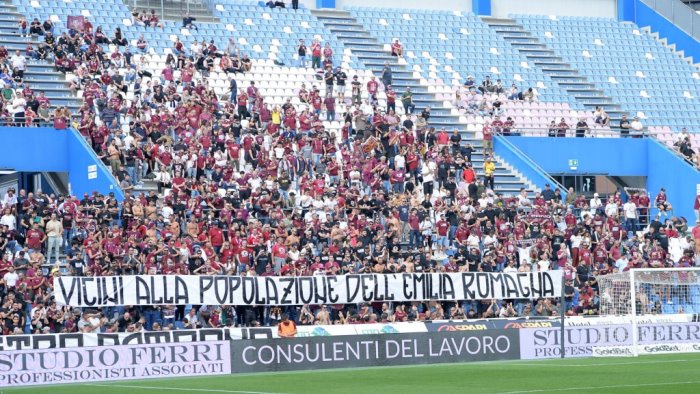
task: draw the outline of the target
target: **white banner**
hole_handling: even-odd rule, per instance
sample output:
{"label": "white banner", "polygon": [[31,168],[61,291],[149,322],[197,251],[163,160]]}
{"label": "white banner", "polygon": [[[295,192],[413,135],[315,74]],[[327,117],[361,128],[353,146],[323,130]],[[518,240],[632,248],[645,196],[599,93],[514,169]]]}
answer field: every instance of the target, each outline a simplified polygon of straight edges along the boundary
{"label": "white banner", "polygon": [[151,331],[131,333],[126,332],[110,333],[78,333],[40,334],[0,336],[0,352],[5,351],[20,350],[70,348],[77,348],[103,346],[137,345],[146,344],[205,342],[256,339],[268,339],[277,338],[277,327],[227,327],[225,328],[210,328],[164,331]]}
{"label": "white banner", "polygon": [[189,276],[171,275],[100,277],[60,277],[55,280],[55,295],[57,303],[77,307],[93,307],[131,305],[185,305],[189,304],[220,305],[265,305],[348,304],[366,302],[394,301],[398,302],[436,300],[529,299],[556,297],[560,296],[562,271],[505,274],[501,273],[466,273],[422,274],[418,273],[291,277]]}

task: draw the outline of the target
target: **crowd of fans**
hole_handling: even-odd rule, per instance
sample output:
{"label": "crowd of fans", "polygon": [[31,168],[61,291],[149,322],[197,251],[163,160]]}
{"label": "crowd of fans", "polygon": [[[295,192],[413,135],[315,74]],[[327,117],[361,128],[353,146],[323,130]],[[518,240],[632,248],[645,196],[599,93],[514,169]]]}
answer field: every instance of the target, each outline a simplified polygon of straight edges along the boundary
{"label": "crowd of fans", "polygon": [[[121,203],[112,195],[57,196],[10,189],[2,200],[0,224],[0,329],[3,334],[50,332],[130,332],[199,327],[276,325],[284,316],[299,324],[343,324],[527,316],[555,316],[559,308],[557,299],[390,303],[251,307],[227,305],[125,307],[81,310],[57,305],[52,296],[54,278],[60,275],[104,276],[145,274],[296,275],[339,275],[357,273],[436,272],[526,272],[562,269],[566,278],[564,305],[567,315],[598,314],[597,277],[635,267],[695,266],[694,251],[700,244],[698,227],[688,236],[688,223],[674,216],[663,190],[651,202],[647,194],[589,196],[548,186],[532,196],[524,189],[514,194],[497,192],[490,135],[510,128],[497,117],[485,129],[483,176],[479,177],[471,155],[479,148],[462,141],[461,134],[431,127],[429,106],[415,115],[410,89],[400,96],[404,114],[397,115],[390,74],[363,84],[333,65],[333,56],[315,41],[309,51],[317,68],[324,62],[325,98],[316,86],[301,86],[297,94],[302,105],[271,106],[253,83],[239,88],[234,75],[251,70],[233,45],[220,52],[213,43],[194,43],[188,49],[177,40],[160,79],[135,58],[118,28],[110,39],[90,26],[84,32],[63,32],[57,40],[44,27],[44,59],[52,58],[59,70],[73,72],[72,89],[84,92],[75,125],[119,180],[126,196]],[[3,110],[13,109],[16,124],[31,124],[32,111],[65,127],[72,117],[64,107],[48,117],[49,100],[14,79],[3,86]],[[207,73],[219,69],[230,74],[230,92],[219,97],[206,83]],[[499,82],[472,86],[468,95],[496,96]],[[143,178],[159,181],[160,192],[134,193],[134,186]],[[668,252],[670,238],[679,238],[687,254],[675,262]],[[327,131],[322,119],[335,119],[337,112],[343,128]],[[532,90],[512,95],[511,100],[533,100]],[[384,89],[387,109],[378,107],[377,92]],[[110,42],[118,47],[106,54],[100,44]],[[0,61],[15,64],[0,47]],[[134,92],[134,100],[126,100],[126,92]]]}

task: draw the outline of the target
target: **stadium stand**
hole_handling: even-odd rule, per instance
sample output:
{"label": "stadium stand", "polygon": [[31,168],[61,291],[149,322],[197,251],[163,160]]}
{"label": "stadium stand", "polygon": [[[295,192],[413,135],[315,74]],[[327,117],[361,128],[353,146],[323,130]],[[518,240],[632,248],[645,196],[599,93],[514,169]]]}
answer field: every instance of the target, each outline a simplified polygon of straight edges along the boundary
{"label": "stadium stand", "polygon": [[[6,68],[2,78],[4,119],[15,126],[33,125],[43,101],[73,112],[73,123],[116,174],[127,198],[97,195],[51,197],[22,191],[5,194],[0,224],[5,225],[0,294],[5,312],[1,333],[150,330],[155,327],[186,328],[278,323],[279,308],[216,307],[108,308],[98,328],[80,325],[80,311],[59,309],[47,293],[53,276],[157,274],[299,275],[352,273],[527,271],[563,268],[572,293],[566,298],[568,315],[598,314],[597,276],[636,267],[695,266],[698,258],[684,253],[700,235],[696,228],[690,238],[687,219],[675,217],[663,192],[652,203],[645,193],[613,194],[603,199],[564,191],[558,183],[541,190],[490,151],[491,133],[554,136],[618,137],[620,133],[593,110],[603,105],[613,121],[625,113],[640,116],[662,140],[699,114],[676,105],[695,101],[683,95],[698,88],[686,63],[639,29],[608,20],[585,19],[600,28],[585,29],[578,18],[518,17],[505,23],[460,12],[353,7],[345,11],[318,11],[269,8],[263,3],[216,0],[190,10],[193,21],[178,20],[175,5],[144,27],[140,12],[150,12],[115,0],[14,1],[0,4],[0,44],[6,48],[5,65],[23,64],[24,54],[36,57],[40,41],[51,45],[44,58],[27,61],[23,76]],[[456,305],[439,303],[389,304],[289,307],[286,312],[300,324],[373,322],[556,315],[555,300],[534,303],[522,299],[514,304],[472,302]],[[53,21],[56,41],[21,31],[21,18]],[[67,30],[67,16],[83,16],[83,28],[102,29],[105,37]],[[312,67],[316,42],[318,57],[332,67]],[[306,41],[307,59],[299,57],[299,39]],[[585,37],[591,45],[573,44],[573,37]],[[390,54],[398,39],[403,56]],[[675,313],[678,305],[671,303],[661,313]],[[353,103],[353,86],[359,93],[360,104]],[[341,101],[339,80],[348,88]],[[637,235],[648,226],[656,231]],[[670,67],[680,75],[662,72]]]}

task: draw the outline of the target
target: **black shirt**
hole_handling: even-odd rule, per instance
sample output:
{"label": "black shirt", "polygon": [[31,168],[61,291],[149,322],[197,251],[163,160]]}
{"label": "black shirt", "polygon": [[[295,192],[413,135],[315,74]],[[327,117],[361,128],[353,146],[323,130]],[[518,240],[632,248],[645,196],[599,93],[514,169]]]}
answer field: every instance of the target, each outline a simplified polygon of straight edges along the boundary
{"label": "black shirt", "polygon": [[336,82],[338,86],[345,86],[347,78],[347,74],[345,72],[341,71],[335,73]]}

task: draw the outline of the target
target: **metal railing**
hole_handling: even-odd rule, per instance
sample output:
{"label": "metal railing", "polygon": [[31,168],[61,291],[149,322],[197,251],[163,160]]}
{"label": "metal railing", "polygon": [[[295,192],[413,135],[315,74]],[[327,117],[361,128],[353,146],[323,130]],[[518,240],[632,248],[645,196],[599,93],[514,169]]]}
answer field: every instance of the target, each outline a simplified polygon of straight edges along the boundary
{"label": "metal railing", "polygon": [[501,142],[505,145],[525,162],[545,177],[550,182],[552,186],[552,190],[560,189],[562,193],[566,193],[567,189],[561,184],[548,174],[549,173],[540,166],[533,160],[527,155],[523,152],[514,144],[509,141],[508,140],[507,136],[499,135],[502,137]]}
{"label": "metal railing", "polygon": [[643,3],[648,6],[661,15],[666,18],[688,34],[700,42],[700,15],[697,14],[695,10],[679,0],[639,0]]}
{"label": "metal railing", "polygon": [[130,7],[131,11],[148,12],[153,9],[161,20],[170,19],[167,11],[176,11],[180,12],[181,17],[184,17],[186,13],[189,13],[191,6],[205,7],[207,5],[201,0],[128,0],[124,2]]}

